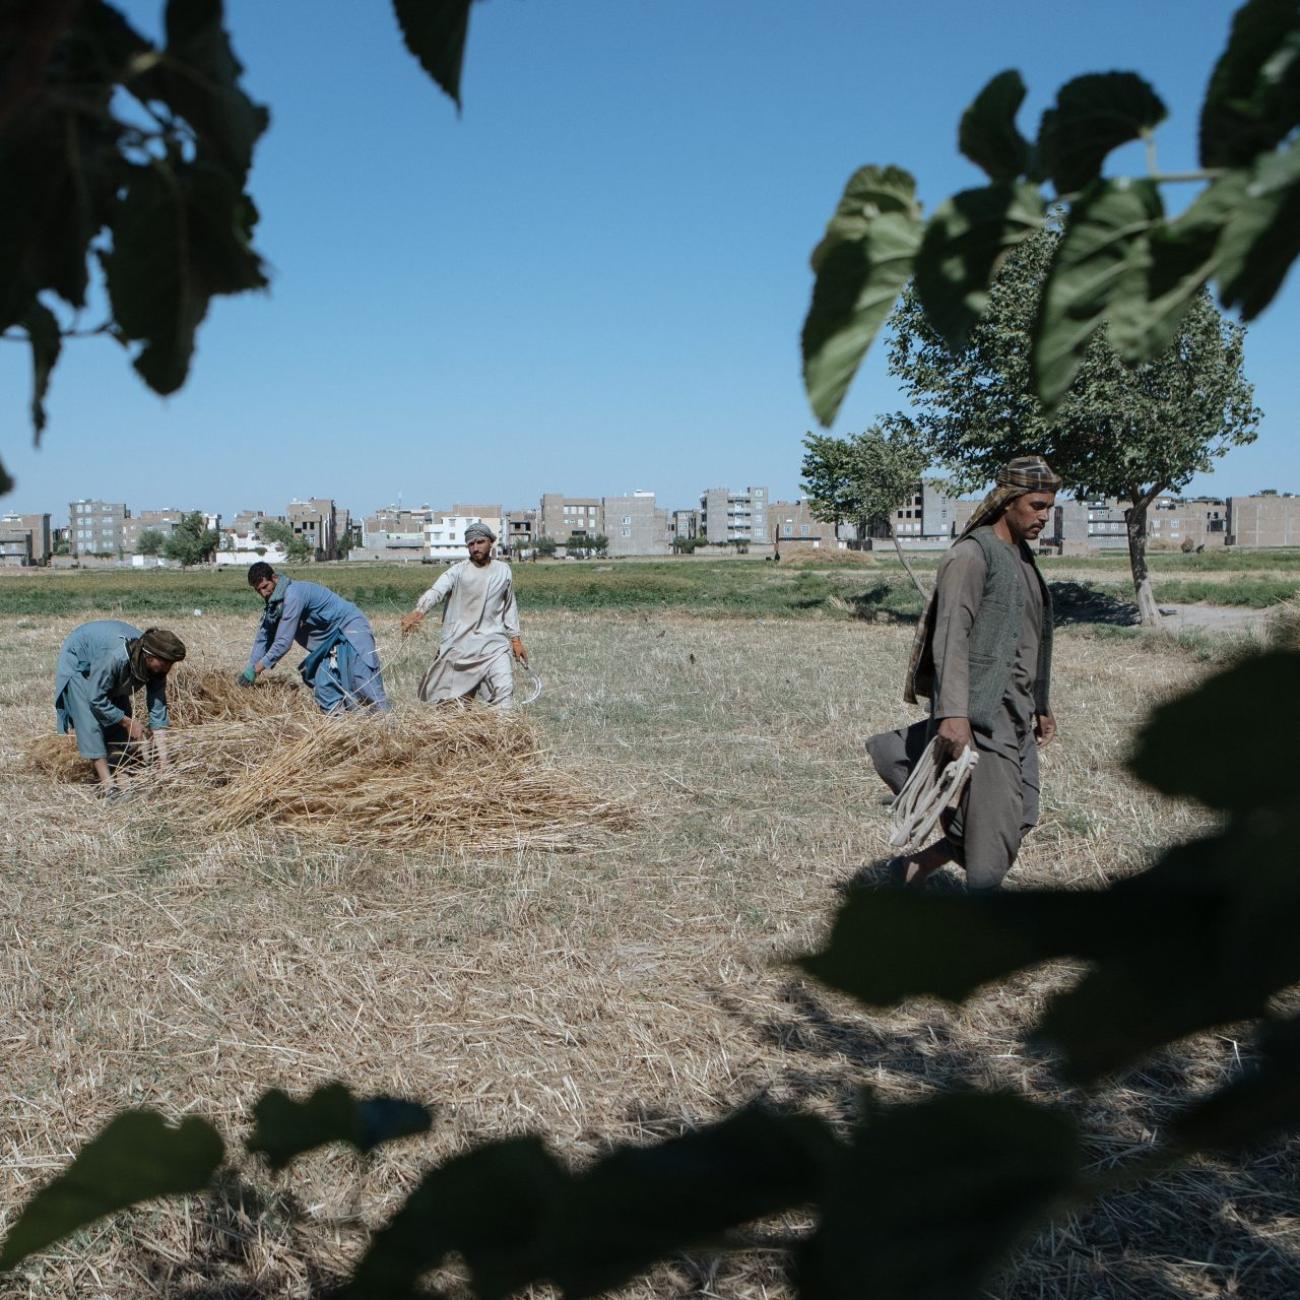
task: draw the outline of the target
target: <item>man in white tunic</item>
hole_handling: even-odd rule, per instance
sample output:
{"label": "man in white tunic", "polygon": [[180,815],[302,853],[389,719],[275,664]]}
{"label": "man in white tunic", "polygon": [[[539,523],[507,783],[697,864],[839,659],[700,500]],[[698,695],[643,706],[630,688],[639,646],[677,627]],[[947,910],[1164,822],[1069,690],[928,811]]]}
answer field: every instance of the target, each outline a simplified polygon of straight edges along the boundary
{"label": "man in white tunic", "polygon": [[476,697],[490,707],[506,710],[512,708],[514,688],[510,653],[526,665],[527,655],[520,637],[518,610],[509,565],[491,557],[495,536],[485,523],[472,523],[464,530],[469,558],[451,566],[418,600],[415,610],[402,619],[403,635],[413,632],[429,611],[446,600],[439,654],[420,682],[419,697],[428,703]]}

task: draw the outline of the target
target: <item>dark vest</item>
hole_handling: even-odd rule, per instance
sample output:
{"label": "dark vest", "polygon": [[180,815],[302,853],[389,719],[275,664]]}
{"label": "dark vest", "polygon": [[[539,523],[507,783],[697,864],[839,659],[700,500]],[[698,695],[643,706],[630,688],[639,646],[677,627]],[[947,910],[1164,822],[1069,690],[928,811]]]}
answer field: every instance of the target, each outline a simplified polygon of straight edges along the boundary
{"label": "dark vest", "polygon": [[[986,733],[992,732],[995,718],[1010,685],[1025,612],[1026,593],[1014,550],[995,535],[992,525],[976,529],[969,536],[981,546],[986,562],[986,573],[980,606],[973,621],[969,641],[969,664],[970,674],[969,717],[972,727]],[[1050,594],[1035,564],[1033,567],[1043,595],[1043,618],[1034,688],[1034,712],[1041,714],[1049,712],[1049,692],[1052,643],[1052,610]],[[1024,548],[1032,563],[1032,553]]]}

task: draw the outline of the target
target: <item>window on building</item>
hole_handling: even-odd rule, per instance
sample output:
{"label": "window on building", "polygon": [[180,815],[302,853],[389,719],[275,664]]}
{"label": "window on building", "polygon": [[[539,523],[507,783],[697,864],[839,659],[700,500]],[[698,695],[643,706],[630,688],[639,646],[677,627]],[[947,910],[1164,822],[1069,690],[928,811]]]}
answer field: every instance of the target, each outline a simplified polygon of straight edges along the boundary
{"label": "window on building", "polygon": [[811,535],[811,527],[807,524],[802,524],[800,527],[800,536],[807,537]]}
{"label": "window on building", "polygon": [[630,538],[631,534],[631,529],[626,527],[621,529],[621,536],[625,538]]}
{"label": "window on building", "polygon": [[[631,525],[632,521],[632,516],[623,516],[621,521],[623,525]],[[626,533],[623,535],[627,535]]]}

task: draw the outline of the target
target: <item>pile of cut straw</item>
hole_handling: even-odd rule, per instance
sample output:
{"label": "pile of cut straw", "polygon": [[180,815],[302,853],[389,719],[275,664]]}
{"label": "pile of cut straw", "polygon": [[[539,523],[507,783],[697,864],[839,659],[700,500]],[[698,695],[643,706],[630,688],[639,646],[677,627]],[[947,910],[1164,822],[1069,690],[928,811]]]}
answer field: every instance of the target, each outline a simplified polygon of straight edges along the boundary
{"label": "pile of cut straw", "polygon": [[[524,847],[575,848],[606,831],[631,825],[629,806],[602,796],[589,783],[548,764],[536,726],[523,713],[501,713],[477,706],[408,706],[387,714],[362,713],[320,714],[307,691],[269,682],[242,689],[226,673],[178,671],[169,692],[168,768],[146,766],[129,778],[139,798],[127,807],[147,806],[202,835],[256,824],[343,844],[368,844],[399,851],[450,849],[511,851]],[[27,746],[27,768],[62,781],[90,779],[90,764],[77,756],[74,737],[45,736]]]}

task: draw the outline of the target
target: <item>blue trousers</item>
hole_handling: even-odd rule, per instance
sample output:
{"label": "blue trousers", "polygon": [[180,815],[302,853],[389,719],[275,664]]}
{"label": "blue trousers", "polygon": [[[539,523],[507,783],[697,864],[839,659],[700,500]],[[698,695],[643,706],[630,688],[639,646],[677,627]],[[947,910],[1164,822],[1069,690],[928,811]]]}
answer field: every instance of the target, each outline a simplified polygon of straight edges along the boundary
{"label": "blue trousers", "polygon": [[359,619],[348,624],[341,630],[347,644],[339,647],[335,654],[324,658],[314,674],[311,684],[316,702],[323,711],[369,707],[386,712],[390,707],[384,688],[377,649],[372,630],[367,620]]}

